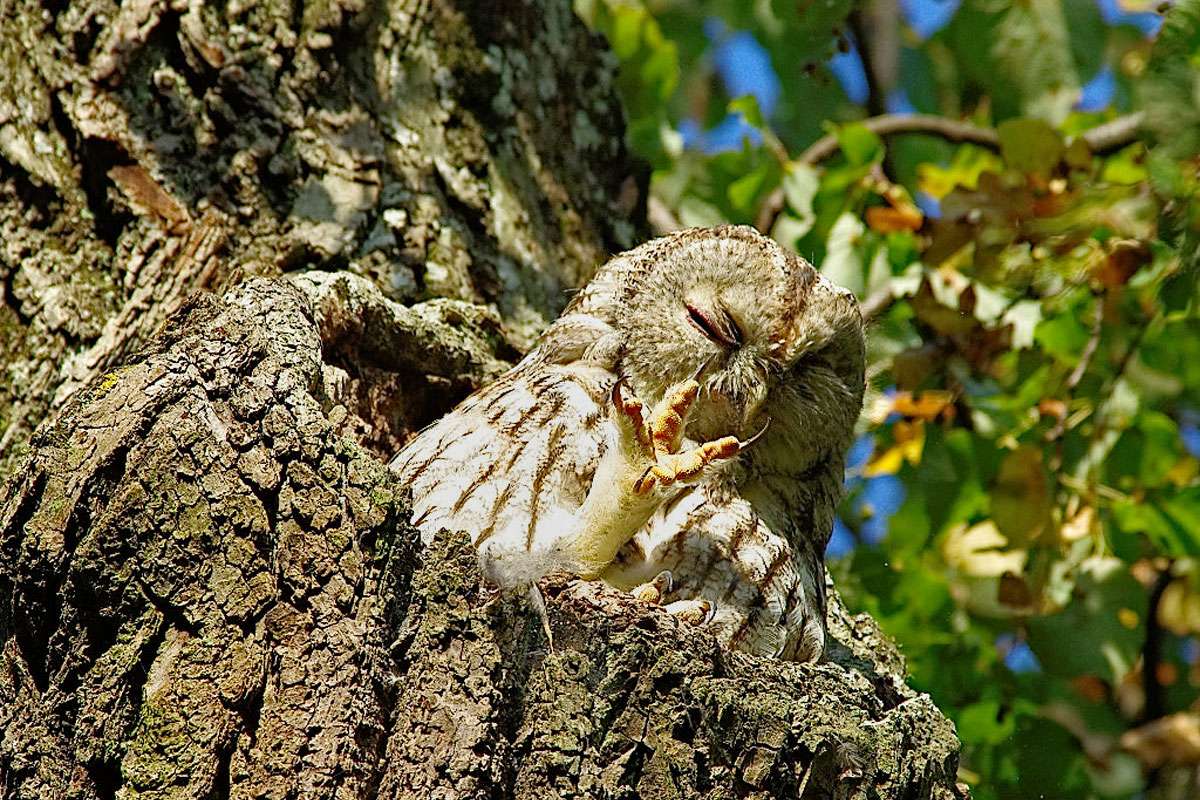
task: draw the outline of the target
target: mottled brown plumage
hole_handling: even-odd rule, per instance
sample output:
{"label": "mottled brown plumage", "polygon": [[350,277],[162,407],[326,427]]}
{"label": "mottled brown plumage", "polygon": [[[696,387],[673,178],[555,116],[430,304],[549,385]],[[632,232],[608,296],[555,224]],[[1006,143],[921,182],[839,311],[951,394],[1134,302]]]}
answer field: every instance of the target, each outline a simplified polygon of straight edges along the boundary
{"label": "mottled brown plumage", "polygon": [[686,230],[650,242],[608,261],[519,365],[411,441],[392,464],[414,491],[415,523],[427,538],[446,528],[472,534],[487,573],[502,585],[520,585],[556,569],[599,578],[706,626],[728,647],[804,661],[820,657],[824,640],[824,552],[841,492],[844,458],[862,402],[864,349],[862,319],[853,296],[822,278],[807,262],[745,226]]}

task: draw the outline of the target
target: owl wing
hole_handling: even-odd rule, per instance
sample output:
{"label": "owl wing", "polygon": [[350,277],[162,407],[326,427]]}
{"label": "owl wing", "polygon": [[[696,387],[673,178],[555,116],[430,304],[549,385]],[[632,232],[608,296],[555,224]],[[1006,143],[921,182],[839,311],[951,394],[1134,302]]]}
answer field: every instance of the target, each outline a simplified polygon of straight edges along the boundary
{"label": "owl wing", "polygon": [[813,547],[804,546],[805,539],[792,538],[779,532],[787,522],[766,520],[745,498],[719,489],[711,482],[691,488],[662,509],[621,552],[603,577],[618,588],[628,589],[649,580],[661,570],[671,571],[674,586],[664,599],[668,604],[703,599],[713,606],[708,629],[727,647],[757,654],[803,661],[816,660],[823,653],[825,597],[823,560]]}
{"label": "owl wing", "polygon": [[510,372],[472,396],[437,423],[423,431],[396,456],[391,466],[413,490],[413,521],[427,543],[440,529],[461,530],[470,535],[478,549],[489,543],[507,552],[528,551],[563,527],[583,501],[606,443],[606,401],[615,377],[607,369],[590,364],[559,364],[529,357]]}

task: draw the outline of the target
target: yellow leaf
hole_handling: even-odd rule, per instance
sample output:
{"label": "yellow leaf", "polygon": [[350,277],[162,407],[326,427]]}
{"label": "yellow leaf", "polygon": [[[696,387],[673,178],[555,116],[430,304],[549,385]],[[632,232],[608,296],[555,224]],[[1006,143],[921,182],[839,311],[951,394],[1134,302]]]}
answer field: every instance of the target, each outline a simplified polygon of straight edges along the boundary
{"label": "yellow leaf", "polygon": [[922,227],[924,217],[920,210],[913,206],[902,206],[897,208],[881,207],[871,207],[866,210],[866,220],[868,225],[873,231],[884,234],[903,231],[917,231]]}
{"label": "yellow leaf", "polygon": [[918,165],[918,189],[940,200],[957,187],[976,188],[980,175],[985,171],[999,173],[1003,171],[1003,165],[999,157],[992,153],[977,147],[966,146],[959,148],[948,167],[943,168],[935,164],[927,163]]}
{"label": "yellow leaf", "polygon": [[920,419],[912,422],[898,421],[892,428],[894,443],[890,448],[873,456],[863,470],[863,476],[870,477],[896,473],[905,461],[915,465],[920,463],[925,436],[923,423]]}
{"label": "yellow leaf", "polygon": [[930,421],[935,419],[944,412],[952,408],[954,397],[953,393],[945,390],[928,390],[915,395],[907,391],[896,392],[892,401],[892,410],[904,416]]}

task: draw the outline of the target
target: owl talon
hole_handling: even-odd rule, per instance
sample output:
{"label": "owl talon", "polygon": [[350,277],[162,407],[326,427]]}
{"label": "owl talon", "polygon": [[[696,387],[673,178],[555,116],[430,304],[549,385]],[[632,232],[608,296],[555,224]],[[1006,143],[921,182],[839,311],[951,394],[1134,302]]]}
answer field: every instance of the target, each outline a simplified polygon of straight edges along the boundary
{"label": "owl talon", "polygon": [[733,457],[760,437],[765,429],[743,443],[731,435],[704,443],[680,453],[689,414],[699,394],[700,383],[693,377],[673,387],[662,400],[647,423],[644,404],[630,393],[625,378],[618,379],[613,386],[611,395],[625,447],[640,453],[642,463],[649,462],[632,484],[633,495],[646,497],[657,487],[665,487],[698,479],[710,465]]}
{"label": "owl talon", "polygon": [[632,589],[630,594],[640,602],[650,605],[660,605],[664,597],[672,591],[674,586],[674,578],[669,570],[663,570],[650,581]]}
{"label": "owl talon", "polygon": [[681,622],[697,627],[701,627],[712,621],[715,615],[715,606],[707,600],[681,600],[668,604],[663,608]]}
{"label": "owl talon", "polygon": [[620,377],[613,386],[611,400],[618,413],[618,422],[624,435],[633,439],[645,457],[653,458],[654,451],[650,432],[644,418],[644,404],[636,396],[629,394],[626,380]]}
{"label": "owl talon", "polygon": [[699,393],[699,383],[692,378],[678,385],[669,392],[653,415],[650,424],[650,431],[655,453],[660,455],[677,453],[682,442],[688,415]]}

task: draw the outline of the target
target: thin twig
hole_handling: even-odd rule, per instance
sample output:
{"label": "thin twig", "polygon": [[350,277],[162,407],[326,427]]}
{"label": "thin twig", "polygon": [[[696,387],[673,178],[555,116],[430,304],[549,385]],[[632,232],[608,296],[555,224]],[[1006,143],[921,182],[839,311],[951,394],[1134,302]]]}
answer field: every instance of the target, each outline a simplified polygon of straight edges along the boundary
{"label": "thin twig", "polygon": [[[1065,383],[1065,393],[1069,399],[1089,368],[1098,348],[1103,333],[1104,295],[1096,297],[1092,328],[1078,363],[1069,375]],[[1067,427],[1068,415],[1065,408],[1052,429],[1045,434],[1045,442],[1058,441],[1055,459],[1060,466],[1063,458],[1064,448],[1061,439]]]}
{"label": "thin twig", "polygon": [[1106,155],[1130,144],[1136,140],[1138,131],[1144,120],[1144,112],[1136,112],[1112,120],[1087,131],[1082,134],[1082,138],[1087,144],[1092,153],[1098,155]]}
{"label": "thin twig", "polygon": [[667,205],[652,193],[647,200],[647,218],[652,230],[657,237],[682,229],[683,225]]}
{"label": "thin twig", "polygon": [[[1000,144],[998,135],[994,129],[981,127],[970,123],[936,115],[916,114],[885,114],[864,120],[860,124],[880,137],[908,133],[921,133],[939,136],[949,141],[974,143],[998,151]],[[804,164],[815,165],[831,157],[839,151],[839,141],[836,134],[829,134],[819,139],[802,153],[797,160]]]}
{"label": "thin twig", "polygon": [[1098,347],[1102,333],[1103,311],[1103,298],[1097,298],[1092,330],[1084,349],[1081,353],[1080,360],[1068,378],[1066,384],[1066,389],[1068,393],[1072,392],[1078,385],[1089,367]]}
{"label": "thin twig", "polygon": [[865,322],[870,323],[884,314],[892,305],[896,299],[891,281],[887,281],[884,285],[874,291],[860,303],[860,311]]}

